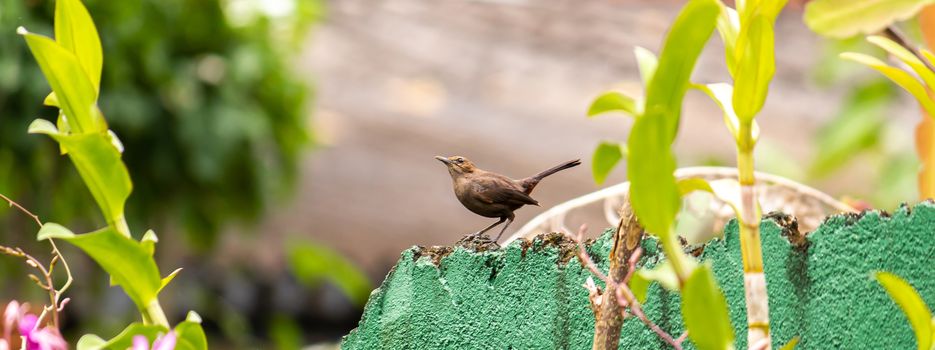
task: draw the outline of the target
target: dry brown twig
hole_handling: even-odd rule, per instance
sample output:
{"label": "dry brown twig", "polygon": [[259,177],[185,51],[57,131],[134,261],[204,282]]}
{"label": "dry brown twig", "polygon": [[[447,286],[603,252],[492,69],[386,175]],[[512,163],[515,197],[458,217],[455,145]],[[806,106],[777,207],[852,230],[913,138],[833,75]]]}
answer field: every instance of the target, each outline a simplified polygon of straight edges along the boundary
{"label": "dry brown twig", "polygon": [[[687,332],[676,339],[671,335],[657,325],[645,315],[639,302],[633,293],[629,288],[628,283],[636,269],[636,265],[643,250],[639,248],[633,253],[628,261],[628,271],[624,280],[619,283],[611,279],[600,270],[589,256],[582,242],[587,229],[587,225],[582,225],[579,229],[577,236],[566,235],[575,241],[578,247],[577,255],[579,262],[591,272],[595,276],[604,281],[606,286],[613,286],[616,292],[615,295],[616,302],[619,303],[624,318],[628,309],[658,336],[663,341],[678,350],[682,349],[681,345],[687,337]],[[606,302],[607,294],[592,299],[592,309],[596,309],[594,299],[600,299],[600,302]]]}
{"label": "dry brown twig", "polygon": [[[37,324],[42,324],[49,315],[51,315],[51,323],[54,328],[59,329],[59,314],[69,302],[71,298],[62,298],[65,291],[69,288],[73,281],[73,277],[68,264],[57,247],[53,239],[48,239],[52,249],[52,258],[47,268],[38,259],[26,253],[19,247],[13,248],[0,245],[0,253],[24,259],[27,265],[39,270],[43,278],[41,279],[34,274],[28,274],[29,278],[32,280],[41,288],[49,292],[50,304],[43,307],[43,311],[38,318]],[[39,217],[1,193],[0,197],[9,203],[10,207],[14,207],[33,219],[41,229],[43,225]],[[57,288],[54,285],[54,272],[55,267],[60,261],[67,277],[66,281],[61,287]]]}

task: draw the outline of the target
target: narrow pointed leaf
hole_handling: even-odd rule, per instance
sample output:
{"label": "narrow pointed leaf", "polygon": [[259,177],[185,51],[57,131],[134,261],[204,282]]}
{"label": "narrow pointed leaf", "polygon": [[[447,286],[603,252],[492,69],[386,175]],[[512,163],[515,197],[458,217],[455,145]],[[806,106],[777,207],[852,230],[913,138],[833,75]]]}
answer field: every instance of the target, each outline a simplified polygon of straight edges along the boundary
{"label": "narrow pointed leaf", "polygon": [[935,104],[926,92],[925,87],[910,74],[900,69],[888,65],[876,58],[867,55],[848,52],[840,54],[841,58],[864,64],[880,72],[895,83],[913,95],[916,99],[930,116],[935,115]]}
{"label": "narrow pointed leaf", "polygon": [[593,101],[589,108],[587,114],[589,118],[601,114],[611,112],[620,112],[628,114],[635,117],[640,114],[639,108],[635,99],[621,92],[611,91],[601,95]]}
{"label": "narrow pointed leaf", "polygon": [[103,131],[107,129],[105,121],[92,112],[96,97],[96,91],[75,55],[61,46],[50,38],[34,34],[21,30],[20,32],[24,37],[33,55],[36,59],[44,75],[55,94],[57,100],[68,119],[71,129],[76,132],[85,132]]}
{"label": "narrow pointed leaf", "polygon": [[[732,103],[733,87],[725,82],[705,85],[693,84],[692,87],[703,92],[713,100],[719,107],[722,110],[725,124],[736,141],[740,139],[739,131],[740,127],[740,120],[734,112]],[[754,142],[758,139],[760,130],[755,120],[752,122],[751,137]]]}
{"label": "narrow pointed leaf", "polygon": [[668,32],[660,57],[658,67],[647,89],[644,115],[636,120],[628,140],[628,176],[631,182],[631,201],[635,212],[647,231],[666,236],[670,231],[681,203],[674,175],[676,161],[671,149],[677,130],[684,95],[689,85],[689,79],[699,54],[714,30],[720,7],[715,0],[692,0],[683,8]]}
{"label": "narrow pointed leaf", "polygon": [[873,44],[885,50],[909,66],[922,80],[930,89],[935,87],[935,72],[933,72],[917,57],[907,49],[893,41],[885,37],[879,36],[871,36],[866,39]]}
{"label": "narrow pointed leaf", "polygon": [[728,313],[726,301],[716,283],[710,270],[710,266],[706,264],[698,267],[685,282],[682,292],[682,314],[690,339],[699,350],[718,350],[733,349],[734,336]]}
{"label": "narrow pointed leaf", "polygon": [[780,348],[780,350],[794,350],[798,343],[800,338],[798,336],[794,337],[790,340],[790,341]]}
{"label": "narrow pointed leaf", "polygon": [[123,217],[125,203],[132,190],[132,185],[129,175],[120,155],[107,134],[100,133],[64,135],[51,130],[49,122],[40,122],[36,120],[30,128],[31,132],[48,134],[67,150],[68,154],[102,211],[108,223],[112,224]]}
{"label": "narrow pointed leaf", "polygon": [[772,22],[765,16],[753,16],[748,27],[742,28],[737,41],[736,52],[736,65],[732,103],[734,111],[741,121],[751,121],[762,108],[767,96],[769,84],[775,71],[774,52],[774,38]]}
{"label": "narrow pointed leaf", "polygon": [[931,312],[918,293],[908,282],[896,275],[886,272],[876,272],[875,277],[884,288],[891,298],[902,310],[909,322],[915,334],[918,347],[918,350],[928,350],[933,346],[932,329],[932,316]]}
{"label": "narrow pointed leaf", "polygon": [[[113,281],[120,285],[141,311],[156,297],[158,291],[161,287],[161,280],[159,271],[154,260],[140,243],[117,232],[111,226],[91,233],[70,236],[57,230],[54,234],[40,231],[40,239],[54,238],[65,240],[80,248],[101,266],[111,277]],[[50,225],[46,224],[43,228]]]}
{"label": "narrow pointed leaf", "polygon": [[103,57],[101,44],[98,33],[89,13],[80,0],[56,0],[54,27],[56,41],[64,48],[74,54],[94,88],[94,96],[96,100],[100,85]]}
{"label": "narrow pointed leaf", "polygon": [[804,14],[804,21],[815,33],[834,38],[847,38],[861,33],[866,34],[873,34],[898,21],[904,20],[913,16],[926,5],[933,3],[933,0],[814,0],[807,3]]}
{"label": "narrow pointed leaf", "polygon": [[718,18],[716,27],[725,47],[725,56],[729,74],[733,77],[736,70],[736,53],[735,48],[740,29],[739,17],[736,11],[720,2],[721,11]]}
{"label": "narrow pointed leaf", "polygon": [[612,170],[624,156],[625,152],[624,147],[626,146],[613,142],[602,142],[595,150],[592,159],[592,168],[594,180],[597,184],[602,184],[606,179],[608,175]]}
{"label": "narrow pointed leaf", "polygon": [[639,46],[634,47],[634,52],[643,84],[644,88],[649,86],[658,66],[658,60],[655,54],[649,50]]}

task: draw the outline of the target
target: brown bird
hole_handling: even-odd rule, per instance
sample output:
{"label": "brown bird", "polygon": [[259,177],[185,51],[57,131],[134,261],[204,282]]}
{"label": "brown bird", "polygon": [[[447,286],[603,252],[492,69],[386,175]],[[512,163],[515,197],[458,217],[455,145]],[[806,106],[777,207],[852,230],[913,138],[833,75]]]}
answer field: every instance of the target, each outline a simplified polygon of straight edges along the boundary
{"label": "brown bird", "polygon": [[481,216],[492,218],[500,218],[497,222],[470,236],[476,237],[504,222],[507,222],[494,241],[496,243],[515,217],[514,211],[527,204],[539,206],[538,202],[529,195],[538,183],[544,178],[559,171],[579,165],[581,160],[574,160],[566,162],[527,178],[515,180],[499,174],[479,169],[469,160],[460,156],[442,157],[434,157],[446,165],[453,181],[454,191],[458,199],[467,209]]}

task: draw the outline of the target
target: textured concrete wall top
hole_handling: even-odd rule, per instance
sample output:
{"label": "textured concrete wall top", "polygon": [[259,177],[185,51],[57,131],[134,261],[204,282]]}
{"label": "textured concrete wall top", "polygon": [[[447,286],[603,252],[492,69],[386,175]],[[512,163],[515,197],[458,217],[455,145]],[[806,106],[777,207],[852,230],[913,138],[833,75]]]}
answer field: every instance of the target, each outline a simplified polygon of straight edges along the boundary
{"label": "textured concrete wall top", "polygon": [[[527,242],[517,242],[499,251],[476,252],[462,247],[451,249],[407,249],[381,287],[372,294],[358,328],[344,338],[342,349],[590,349],[594,321],[582,283],[589,274],[574,258],[574,246],[555,233]],[[800,349],[915,349],[913,333],[902,313],[870,275],[873,270],[889,270],[907,279],[920,293],[928,305],[935,305],[935,204],[926,203],[898,209],[892,216],[878,212],[830,217],[818,230],[808,235],[807,246],[795,247],[785,238],[796,229],[783,220],[764,220],[762,227],[763,249],[769,294],[770,313],[774,343],[783,344],[796,335],[801,336]],[[742,268],[736,222],[727,227],[724,238],[708,244],[699,258],[713,263],[715,275],[728,300],[738,348],[746,348]],[[652,285],[644,309],[649,317],[671,333],[680,334],[683,328],[677,295]],[[621,349],[655,349],[666,348],[638,319],[626,319],[621,335]],[[608,231],[588,248],[597,263],[605,269],[610,245]],[[653,240],[645,240],[643,264],[655,264],[661,256]]]}

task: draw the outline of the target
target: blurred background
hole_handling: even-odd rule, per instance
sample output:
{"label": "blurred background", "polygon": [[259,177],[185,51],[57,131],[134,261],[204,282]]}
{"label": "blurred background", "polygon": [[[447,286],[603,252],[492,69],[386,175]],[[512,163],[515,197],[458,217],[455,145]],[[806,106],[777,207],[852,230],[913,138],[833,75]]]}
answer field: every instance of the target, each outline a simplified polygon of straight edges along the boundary
{"label": "blurred background", "polygon": [[[595,96],[608,89],[639,90],[638,73],[631,49],[638,44],[656,52],[682,1],[592,0],[382,0],[85,0],[102,36],[105,57],[100,108],[126,147],[124,157],[135,186],[126,209],[131,229],[138,235],[152,227],[160,237],[156,255],[164,274],[180,266],[185,269],[160,297],[172,320],[181,320],[189,309],[201,313],[213,348],[292,348],[336,340],[356,326],[365,300],[406,248],[416,245],[446,245],[493,222],[470,213],[454,198],[446,170],[432,156],[457,154],[471,158],[479,167],[520,178],[569,159],[581,158],[585,165],[549,178],[534,194],[542,206],[521,209],[511,232],[548,207],[598,189],[589,172],[591,152],[601,139],[624,140],[632,120],[620,115],[586,120],[584,111]],[[777,70],[767,103],[758,120],[763,131],[757,150],[758,170],[783,175],[841,197],[858,198],[884,210],[914,199],[916,162],[911,135],[919,117],[914,103],[872,71],[838,59],[838,51],[873,51],[859,41],[830,41],[813,34],[802,22],[801,2],[789,6],[776,24]],[[51,34],[53,2],[43,0],[0,0],[0,191],[47,220],[87,232],[104,224],[72,165],[49,139],[26,134],[27,124],[37,116],[54,119],[55,110],[40,103],[50,89],[14,28],[23,24],[34,32]],[[131,301],[117,288],[107,288],[107,276],[78,250],[64,251],[76,271],[64,329],[69,340],[88,332],[110,337],[137,316]],[[686,98],[677,150],[680,166],[733,165],[734,149],[718,108],[694,90]],[[48,248],[34,241],[35,227],[25,216],[0,205],[0,242],[42,255]],[[43,295],[27,277],[20,261],[4,257],[0,259],[0,301],[16,298],[41,302]],[[727,80],[720,41],[714,36],[695,70],[694,81],[707,83]],[[606,185],[625,181],[624,167],[613,172]]]}

